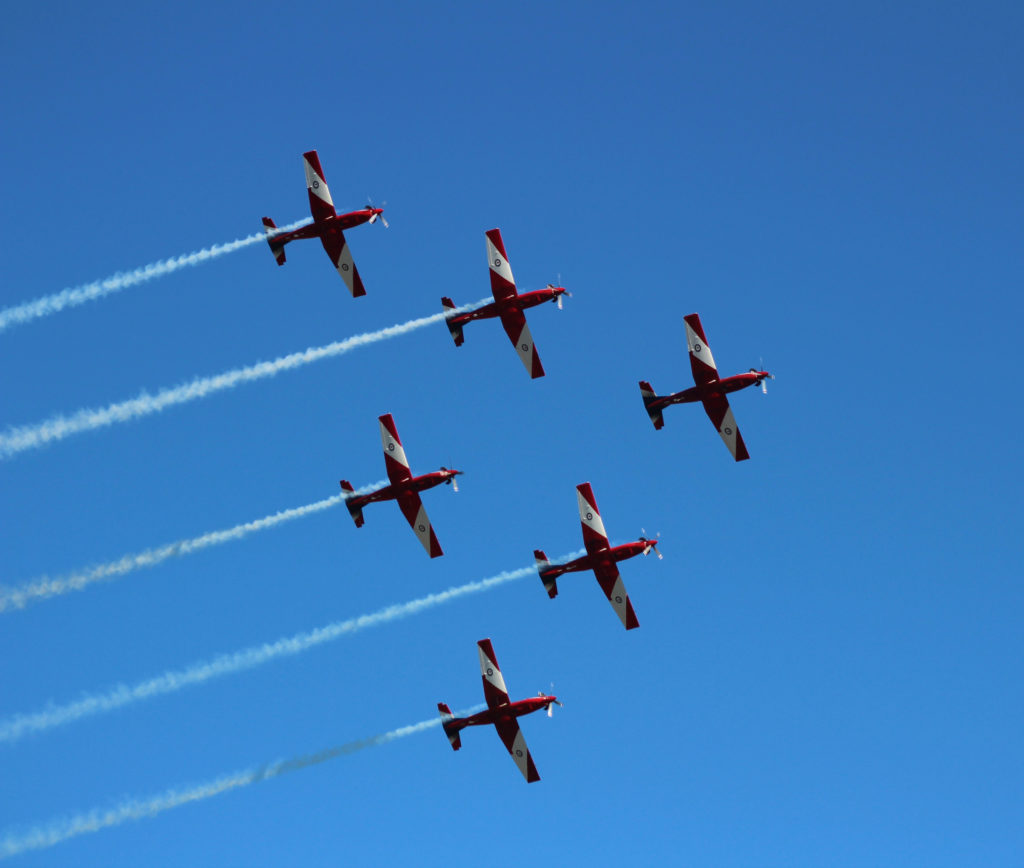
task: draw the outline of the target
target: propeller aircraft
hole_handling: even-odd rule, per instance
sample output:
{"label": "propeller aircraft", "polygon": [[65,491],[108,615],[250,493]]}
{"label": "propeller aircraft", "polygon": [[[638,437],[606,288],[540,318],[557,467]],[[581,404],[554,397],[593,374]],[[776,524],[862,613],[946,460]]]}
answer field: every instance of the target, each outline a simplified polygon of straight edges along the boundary
{"label": "propeller aircraft", "polygon": [[343,231],[365,223],[374,223],[379,219],[383,226],[389,227],[381,209],[371,206],[344,214],[337,215],[316,150],[303,153],[304,166],[313,223],[291,231],[278,231],[273,220],[267,216],[262,219],[268,244],[279,266],[286,262],[284,245],[294,240],[318,237],[331,261],[338,271],[353,297],[364,296],[366,292],[346,242]]}
{"label": "propeller aircraft", "polygon": [[766,371],[751,368],[749,372],[720,379],[698,315],[694,313],[684,317],[689,355],[695,386],[673,394],[658,397],[649,382],[640,381],[639,385],[645,408],[656,430],[664,426],[663,409],[671,404],[701,402],[708,416],[736,461],[748,460],[750,456],[737,426],[726,395],[753,385],[760,385],[763,393],[767,394],[766,381],[775,377]]}
{"label": "propeller aircraft", "polygon": [[462,471],[441,467],[439,471],[413,477],[391,413],[379,417],[386,469],[391,484],[366,494],[357,495],[351,494],[354,490],[349,480],[340,480],[340,487],[346,494],[345,504],[357,528],[364,526],[363,508],[366,504],[388,500],[396,500],[403,514],[431,558],[442,556],[443,552],[418,493],[441,484],[453,484],[453,491],[458,491],[456,478]]}
{"label": "propeller aircraft", "polygon": [[569,572],[593,570],[598,582],[613,608],[627,630],[639,627],[638,621],[616,565],[620,561],[640,555],[647,555],[654,549],[659,559],[663,556],[655,549],[659,541],[642,536],[638,541],[611,547],[589,482],[576,486],[583,537],[587,554],[581,557],[563,564],[552,564],[542,550],[534,551],[539,575],[550,598],[554,599],[558,595],[557,577]]}
{"label": "propeller aircraft", "polygon": [[455,717],[446,703],[437,703],[444,731],[454,751],[461,749],[460,731],[467,727],[482,725],[494,725],[507,750],[528,783],[539,781],[540,778],[518,723],[517,717],[546,708],[550,718],[553,705],[562,705],[555,696],[539,691],[537,696],[510,703],[508,692],[494,653],[490,638],[477,641],[483,686],[487,709],[465,718]]}
{"label": "propeller aircraft", "polygon": [[[526,309],[548,302],[555,302],[561,310],[563,295],[568,294],[563,287],[549,284],[546,288],[517,295],[515,283],[499,229],[495,228],[486,232],[486,244],[492,291],[494,301],[474,310],[450,316],[446,321],[456,346],[461,346],[464,341],[463,327],[467,323],[477,319],[500,318],[503,326],[531,378],[540,378],[545,374],[524,315]],[[442,305],[448,310],[455,310],[456,306],[450,297],[442,297]]]}

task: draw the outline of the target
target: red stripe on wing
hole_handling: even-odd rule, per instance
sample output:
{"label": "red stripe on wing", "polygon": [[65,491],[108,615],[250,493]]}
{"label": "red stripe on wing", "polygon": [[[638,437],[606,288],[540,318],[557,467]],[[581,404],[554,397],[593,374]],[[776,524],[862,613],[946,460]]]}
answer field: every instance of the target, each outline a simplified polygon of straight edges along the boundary
{"label": "red stripe on wing", "polygon": [[730,425],[725,426],[726,416],[730,409],[729,401],[720,392],[707,397],[702,401],[705,411],[736,461],[748,460],[750,456],[742,436],[733,419]]}
{"label": "red stripe on wing", "polygon": [[322,244],[333,265],[339,273],[353,297],[366,296],[366,290],[351,255],[351,251],[347,249],[347,243],[343,232],[339,229],[329,227],[320,235]]}
{"label": "red stripe on wing", "polygon": [[[494,267],[494,263],[489,262],[489,266],[492,294],[496,301],[507,300],[516,296],[517,292],[514,282],[510,282],[497,272]],[[499,229],[495,228],[484,233],[499,252],[505,263],[510,265]]]}
{"label": "red stripe on wing", "polygon": [[[521,738],[521,732],[518,723],[513,717],[495,722],[495,727],[501,740],[523,774],[528,783],[539,781],[540,777],[530,753],[525,744],[525,740]],[[516,746],[517,736],[519,741],[519,747]]]}
{"label": "red stripe on wing", "polygon": [[[311,214],[316,222],[321,222],[335,216],[336,212],[332,204],[324,201],[311,189],[307,188],[310,204]],[[322,183],[326,188],[326,180],[316,150],[303,153],[304,158],[319,177],[313,182],[318,184]]]}
{"label": "red stripe on wing", "polygon": [[[714,365],[705,364],[693,351],[687,348],[694,380],[697,385],[704,385],[719,380],[719,375]],[[684,321],[691,327],[704,347],[709,346],[698,314],[694,313],[684,317]]]}
{"label": "red stripe on wing", "polygon": [[442,556],[443,552],[429,519],[423,507],[419,494],[415,492],[405,492],[397,496],[396,500],[404,516],[430,557],[434,558]]}
{"label": "red stripe on wing", "polygon": [[[585,548],[590,555],[609,549],[609,542],[606,534],[602,534],[590,526],[585,519],[585,515],[581,514],[581,527]],[[600,520],[600,515],[590,483],[577,484],[577,490],[585,501],[590,511]],[[603,526],[603,519],[600,524]]]}

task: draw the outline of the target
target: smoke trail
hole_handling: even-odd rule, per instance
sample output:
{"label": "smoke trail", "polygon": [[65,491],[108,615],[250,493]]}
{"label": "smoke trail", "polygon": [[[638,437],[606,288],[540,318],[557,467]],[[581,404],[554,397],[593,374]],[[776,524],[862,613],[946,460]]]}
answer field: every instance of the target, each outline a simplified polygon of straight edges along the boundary
{"label": "smoke trail", "polygon": [[[249,246],[265,239],[266,235],[260,232],[232,242],[214,245],[191,253],[160,261],[126,272],[121,272],[104,279],[75,287],[28,302],[0,310],[0,333],[13,326],[56,313],[68,307],[74,307],[165,275],[189,266],[194,266]],[[309,217],[278,229],[277,233],[289,231],[313,222]]]}
{"label": "smoke trail", "polygon": [[70,592],[82,590],[95,582],[111,580],[139,569],[156,566],[169,558],[184,556],[209,547],[244,538],[253,533],[325,510],[343,502],[349,496],[368,493],[387,483],[383,480],[361,488],[351,494],[344,493],[303,506],[286,510],[224,530],[216,531],[127,555],[113,561],[88,568],[62,577],[52,578],[43,575],[15,588],[0,587],[0,613],[24,608],[31,603]]}
{"label": "smoke trail", "polygon": [[[256,667],[279,657],[295,655],[314,647],[361,631],[366,628],[405,618],[465,596],[485,591],[536,573],[536,567],[532,565],[481,580],[471,582],[404,603],[392,605],[373,613],[335,622],[316,629],[216,657],[179,670],[169,670],[158,676],[130,685],[120,684],[103,693],[84,694],[79,700],[58,706],[51,703],[41,711],[19,714],[0,722],[0,742],[13,742],[27,734],[40,732],[154,697],[175,692],[188,686]],[[574,553],[566,558],[576,557],[580,553]]]}
{"label": "smoke trail", "polygon": [[324,359],[344,354],[354,349],[408,333],[444,320],[458,313],[471,310],[487,301],[483,299],[478,302],[352,337],[323,346],[287,355],[270,362],[263,362],[210,377],[196,379],[183,385],[163,390],[154,395],[143,392],[136,398],[112,404],[102,409],[82,409],[69,416],[59,415],[38,424],[10,428],[0,436],[0,460],[9,458],[21,452],[39,447],[52,441],[60,441],[71,435],[139,418],[231,388],[243,383],[259,380]]}
{"label": "smoke trail", "polygon": [[[441,722],[439,716],[424,721],[306,755],[260,767],[225,775],[208,782],[187,788],[174,788],[149,799],[128,799],[110,809],[96,809],[34,827],[22,833],[8,831],[0,841],[0,859],[28,851],[47,848],[74,837],[95,832],[130,821],[153,817],[163,812],[191,802],[201,801],[226,792],[326,762],[332,759],[413,735],[438,726]],[[482,704],[459,712],[457,716],[466,716],[482,709]]]}

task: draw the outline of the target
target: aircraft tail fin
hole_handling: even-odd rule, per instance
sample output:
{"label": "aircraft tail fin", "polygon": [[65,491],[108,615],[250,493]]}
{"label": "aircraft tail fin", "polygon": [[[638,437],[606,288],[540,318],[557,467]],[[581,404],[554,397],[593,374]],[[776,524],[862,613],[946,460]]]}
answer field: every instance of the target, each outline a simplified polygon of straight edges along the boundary
{"label": "aircraft tail fin", "polygon": [[447,737],[453,749],[457,751],[461,748],[461,739],[459,733],[459,728],[455,722],[456,720],[447,704],[439,702],[437,705],[441,718],[442,726]]}
{"label": "aircraft tail fin", "polygon": [[[362,527],[364,523],[362,508],[362,503],[358,502],[355,498],[346,497],[345,504],[354,521],[357,528]],[[346,480],[340,480],[340,487],[346,495],[351,494],[354,490],[350,482]]]}
{"label": "aircraft tail fin", "polygon": [[[451,317],[446,322],[456,346],[460,346],[464,343],[463,325],[460,323],[455,323]],[[442,304],[446,310],[454,310],[456,306],[451,298],[447,297],[441,297]]]}
{"label": "aircraft tail fin", "polygon": [[262,220],[268,244],[279,266],[285,264],[286,258],[284,247],[284,241],[277,241],[275,235],[276,225],[272,219],[268,217],[263,217]]}
{"label": "aircraft tail fin", "polygon": [[648,414],[655,428],[659,431],[664,425],[662,408],[655,406],[655,402],[658,400],[659,396],[657,396],[649,382],[644,381],[640,381],[639,385],[643,401]]}
{"label": "aircraft tail fin", "polygon": [[550,568],[550,562],[545,553],[541,550],[535,550],[534,554],[536,561],[536,566],[545,588],[550,598],[554,599],[558,595],[557,582],[557,572]]}

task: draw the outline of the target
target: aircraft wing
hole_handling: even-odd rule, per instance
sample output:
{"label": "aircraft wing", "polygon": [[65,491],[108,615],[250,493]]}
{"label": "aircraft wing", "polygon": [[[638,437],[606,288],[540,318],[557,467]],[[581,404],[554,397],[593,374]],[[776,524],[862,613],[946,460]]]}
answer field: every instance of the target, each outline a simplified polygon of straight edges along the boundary
{"label": "aircraft wing", "polygon": [[478,640],[478,646],[485,699],[489,708],[501,707],[509,704],[509,696],[499,667],[496,659],[490,639]]}
{"label": "aircraft wing", "polygon": [[750,457],[742,437],[737,426],[729,402],[724,394],[716,394],[703,399],[704,408],[708,416],[717,429],[719,434],[736,461],[746,460]]}
{"label": "aircraft wing", "polygon": [[396,499],[403,514],[430,557],[435,558],[444,554],[438,541],[418,492],[405,492],[398,495]]}
{"label": "aircraft wing", "polygon": [[338,271],[353,297],[357,297],[367,295],[365,289],[358,272],[343,232],[339,229],[331,227],[326,227],[320,236],[322,244],[330,259]]}
{"label": "aircraft wing", "polygon": [[517,295],[513,274],[505,252],[500,230],[496,228],[486,232],[486,243],[491,282],[492,293],[496,301],[506,301]]}
{"label": "aircraft wing", "polygon": [[589,482],[577,485],[578,504],[585,547],[589,554],[595,554],[607,550],[609,546],[609,541]]}
{"label": "aircraft wing", "polygon": [[303,154],[304,166],[311,211],[314,221],[319,222],[337,215],[333,203],[316,150],[312,150]]}
{"label": "aircraft wing", "polygon": [[413,477],[393,419],[392,414],[386,414],[379,417],[379,421],[387,473],[392,484],[406,482]]}
{"label": "aircraft wing", "polygon": [[495,727],[503,743],[528,783],[541,780],[517,721],[514,717],[496,721]]}
{"label": "aircraft wing", "polygon": [[515,347],[520,358],[532,378],[542,377],[545,373],[528,327],[525,316],[521,310],[513,307],[501,315],[501,322],[507,334]]}
{"label": "aircraft wing", "polygon": [[698,314],[694,313],[684,317],[685,328],[690,361],[694,379],[697,385],[705,385],[717,381],[719,377],[712,353],[706,339]]}
{"label": "aircraft wing", "polygon": [[637,628],[639,624],[617,567],[613,563],[608,565],[595,568],[594,572],[601,587],[612,606],[627,630]]}

